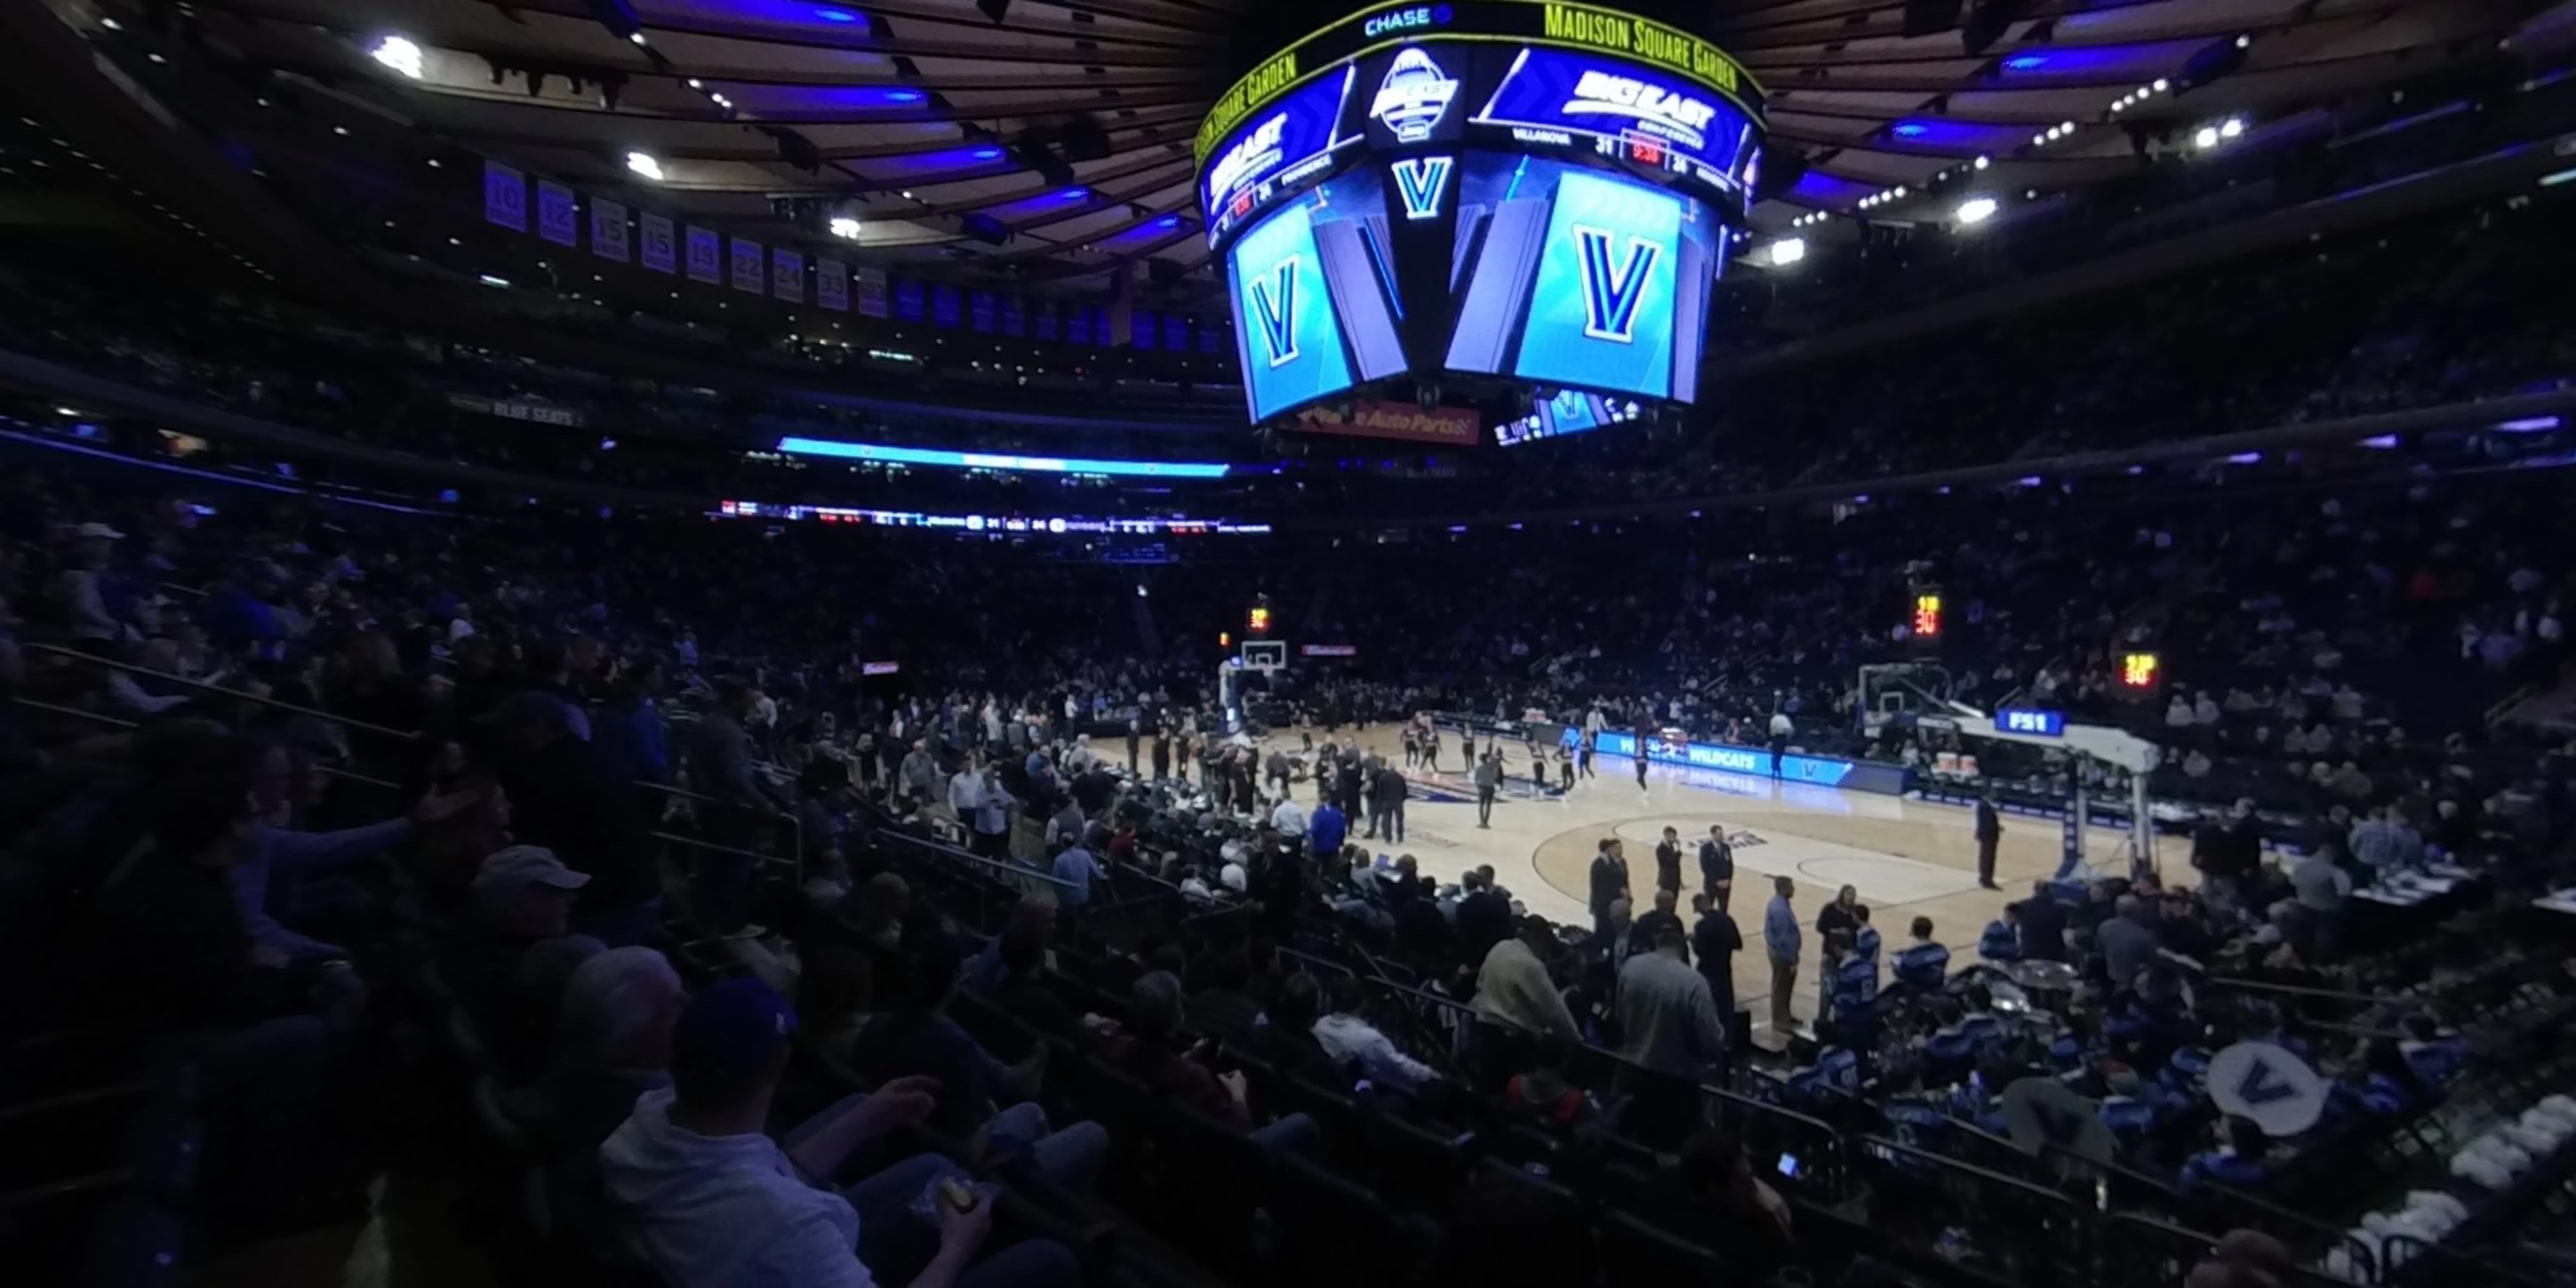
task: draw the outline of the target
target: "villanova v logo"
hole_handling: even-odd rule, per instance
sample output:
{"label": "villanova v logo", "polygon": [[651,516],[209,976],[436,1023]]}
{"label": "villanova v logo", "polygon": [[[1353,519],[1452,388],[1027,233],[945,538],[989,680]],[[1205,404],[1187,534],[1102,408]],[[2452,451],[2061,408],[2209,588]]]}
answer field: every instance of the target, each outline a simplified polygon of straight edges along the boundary
{"label": "villanova v logo", "polygon": [[1453,158],[1445,156],[1398,159],[1391,167],[1397,189],[1408,219],[1417,220],[1435,218],[1439,214],[1442,195],[1453,164]]}
{"label": "villanova v logo", "polygon": [[1298,352],[1295,331],[1296,279],[1301,257],[1290,256],[1275,265],[1266,280],[1257,278],[1248,284],[1249,304],[1267,350],[1269,367],[1276,368],[1296,359]]}
{"label": "villanova v logo", "polygon": [[1624,344],[1632,341],[1634,327],[1651,273],[1663,248],[1641,237],[1629,236],[1624,254],[1614,264],[1611,232],[1578,224],[1571,229],[1576,244],[1586,316],[1585,336]]}

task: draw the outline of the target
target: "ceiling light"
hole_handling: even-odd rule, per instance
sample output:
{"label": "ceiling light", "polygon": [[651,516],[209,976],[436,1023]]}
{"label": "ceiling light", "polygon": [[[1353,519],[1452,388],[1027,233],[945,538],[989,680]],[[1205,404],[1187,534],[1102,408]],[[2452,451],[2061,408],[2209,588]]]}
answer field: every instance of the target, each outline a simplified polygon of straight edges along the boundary
{"label": "ceiling light", "polygon": [[2220,132],[2216,126],[2203,126],[2196,131],[2193,137],[2194,146],[2198,149],[2205,150],[2215,148],[2220,140]]}
{"label": "ceiling light", "polygon": [[2165,78],[2159,78],[2152,83],[2152,90],[2159,93],[2166,92],[2170,86],[2169,80]]}
{"label": "ceiling light", "polygon": [[1981,171],[1989,168],[1991,162],[1989,157],[1985,155],[1979,155],[1974,160],[1973,165],[1974,169]]}
{"label": "ceiling light", "polygon": [[506,288],[511,285],[508,280],[491,274],[478,274],[478,281],[484,285],[497,288]]}
{"label": "ceiling light", "polygon": [[844,215],[834,217],[829,221],[828,228],[832,235],[849,240],[859,240],[862,229],[861,221],[854,217]]}
{"label": "ceiling light", "polygon": [[626,167],[632,172],[644,178],[655,181],[661,181],[664,177],[664,172],[657,158],[640,151],[630,151],[626,157]]}
{"label": "ceiling light", "polygon": [[347,127],[335,125],[332,130],[333,134],[340,137],[347,137],[350,133]]}
{"label": "ceiling light", "polygon": [[1772,268],[1783,268],[1796,264],[1806,258],[1807,246],[1803,238],[1789,237],[1776,240],[1765,247],[1765,260]]}
{"label": "ceiling light", "polygon": [[2223,138],[2233,139],[2242,135],[2246,128],[2244,120],[2240,117],[2230,117],[2219,126],[2219,132]]}
{"label": "ceiling light", "polygon": [[641,47],[648,45],[648,39],[644,31],[638,30],[629,34],[628,39],[634,45]]}
{"label": "ceiling light", "polygon": [[368,55],[373,61],[410,79],[422,79],[424,57],[421,48],[415,42],[401,35],[388,35],[381,38]]}
{"label": "ceiling light", "polygon": [[1999,204],[1993,197],[1980,195],[1971,197],[1961,202],[1954,213],[1956,219],[1961,225],[1973,226],[1991,219],[1999,210]]}
{"label": "ceiling light", "polygon": [[2235,47],[2239,49],[2245,49],[2250,47],[2251,39],[2250,34],[2240,34],[2234,41]]}
{"label": "ceiling light", "polygon": [[701,90],[704,88],[703,81],[698,78],[688,78],[685,82],[688,88],[695,90]]}
{"label": "ceiling light", "polygon": [[123,29],[121,23],[113,17],[102,17],[99,21],[99,25],[103,28],[110,31],[119,31]]}

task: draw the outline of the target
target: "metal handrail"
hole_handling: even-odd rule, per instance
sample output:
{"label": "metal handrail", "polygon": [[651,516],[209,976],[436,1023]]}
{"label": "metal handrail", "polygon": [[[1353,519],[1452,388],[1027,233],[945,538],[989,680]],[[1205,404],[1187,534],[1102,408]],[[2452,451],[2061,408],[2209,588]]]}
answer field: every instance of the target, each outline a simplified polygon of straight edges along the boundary
{"label": "metal handrail", "polygon": [[994,871],[1001,878],[1011,881],[1031,881],[1067,890],[1074,889],[1075,883],[1031,867],[989,859],[950,845],[892,830],[884,830],[877,833],[878,842],[899,841],[931,852],[943,858]]}
{"label": "metal handrail", "polygon": [[[320,710],[227,688],[111,658],[54,645],[38,643],[24,647],[71,661],[93,663],[284,711],[307,716],[394,739],[417,743],[424,735],[372,724]],[[805,856],[803,821],[791,810],[780,810],[772,816],[792,831],[793,857],[787,860],[665,832],[654,832],[655,837],[717,852],[752,856],[764,862],[787,862],[802,875]],[[708,805],[737,809],[749,808],[680,787],[638,779],[632,785]],[[327,766],[324,772],[346,779],[395,790],[400,785]],[[18,703],[60,714],[97,718],[99,714],[20,698]],[[134,723],[106,717],[128,729],[136,727]]]}
{"label": "metal handrail", "polygon": [[356,720],[325,711],[228,688],[108,657],[50,644],[35,643],[22,646],[27,650],[55,656],[71,661],[91,663],[234,699],[253,703],[404,741],[419,741],[423,735],[417,731],[403,731]]}

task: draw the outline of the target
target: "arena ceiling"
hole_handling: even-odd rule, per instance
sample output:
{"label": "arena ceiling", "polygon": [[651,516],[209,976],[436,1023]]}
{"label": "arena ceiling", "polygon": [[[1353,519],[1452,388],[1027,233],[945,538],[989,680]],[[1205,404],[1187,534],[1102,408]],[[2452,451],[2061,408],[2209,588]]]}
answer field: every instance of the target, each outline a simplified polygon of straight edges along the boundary
{"label": "arena ceiling", "polygon": [[[1145,259],[1188,273],[1209,258],[1191,203],[1193,128],[1252,56],[1242,33],[1296,15],[1290,35],[1358,6],[1230,0],[189,0],[204,34],[285,75],[308,77],[454,143],[594,191],[618,192],[715,226],[775,224],[801,212],[817,241],[877,262],[937,261],[1027,280],[1080,277]],[[1734,53],[1767,87],[1773,137],[1806,160],[1804,177],[1754,210],[1757,229],[1848,236],[1858,217],[1904,220],[1927,181],[1984,159],[1999,189],[2055,190],[2114,175],[2210,121],[2302,104],[2403,76],[2488,42],[2520,6],[2459,0],[1967,0],[1707,0],[1628,5],[1700,31]],[[373,55],[391,34],[413,42],[417,62],[391,67]],[[856,245],[819,235],[830,214],[858,220]],[[658,181],[630,169],[630,152],[654,158]],[[102,13],[140,12],[147,3],[103,0]]]}

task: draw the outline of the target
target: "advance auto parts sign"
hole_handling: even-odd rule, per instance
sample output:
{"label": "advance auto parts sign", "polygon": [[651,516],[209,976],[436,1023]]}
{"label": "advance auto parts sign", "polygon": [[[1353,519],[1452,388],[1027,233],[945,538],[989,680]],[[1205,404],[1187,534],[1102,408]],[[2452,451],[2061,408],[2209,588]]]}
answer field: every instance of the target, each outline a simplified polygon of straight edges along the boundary
{"label": "advance auto parts sign", "polygon": [[1473,410],[1443,407],[1426,410],[1412,404],[1362,400],[1346,415],[1330,407],[1311,407],[1298,414],[1292,427],[1307,432],[1440,444],[1455,447],[1472,447],[1481,441],[1480,418]]}

